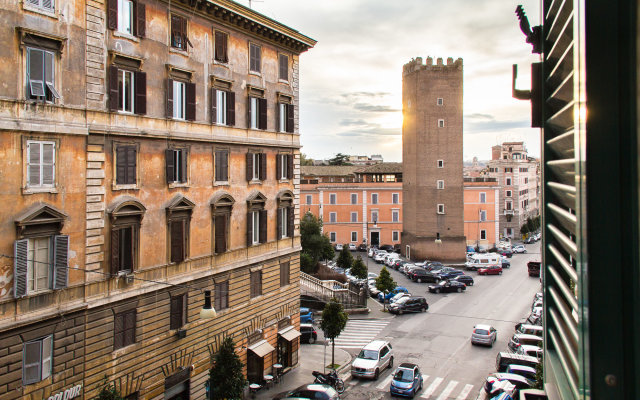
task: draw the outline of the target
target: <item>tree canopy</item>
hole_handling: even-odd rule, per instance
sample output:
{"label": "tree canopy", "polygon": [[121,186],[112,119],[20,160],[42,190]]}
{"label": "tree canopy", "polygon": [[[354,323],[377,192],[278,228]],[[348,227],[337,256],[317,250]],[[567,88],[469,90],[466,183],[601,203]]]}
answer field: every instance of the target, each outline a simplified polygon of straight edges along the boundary
{"label": "tree canopy", "polygon": [[209,399],[231,399],[242,398],[243,393],[243,389],[246,385],[247,381],[243,374],[243,369],[244,365],[235,351],[235,346],[232,337],[226,337],[214,357],[213,366],[210,370],[209,393]]}
{"label": "tree canopy", "polygon": [[349,156],[341,153],[337,153],[334,157],[329,160],[329,165],[334,165],[338,166],[343,165],[353,165],[349,163],[348,162]]}
{"label": "tree canopy", "polygon": [[368,271],[367,267],[362,259],[362,258],[359,254],[352,264],[351,270],[350,274],[359,279],[366,279],[368,275]]}
{"label": "tree canopy", "polygon": [[325,306],[322,313],[322,320],[320,326],[324,334],[325,338],[330,339],[332,344],[332,366],[335,365],[334,358],[335,343],[334,341],[344,329],[348,320],[348,314],[344,310],[342,305],[333,297]]}
{"label": "tree canopy", "polygon": [[312,273],[316,271],[318,261],[322,259],[333,259],[335,252],[328,237],[322,234],[322,221],[314,216],[311,212],[307,212],[301,220],[300,226],[302,251],[301,258],[301,269],[307,273]]}
{"label": "tree canopy", "polygon": [[[377,289],[382,292],[385,297],[390,292],[396,288],[397,284],[393,279],[385,266],[383,266],[378,277],[376,279],[375,284]],[[383,308],[385,307],[386,301],[383,301]]]}
{"label": "tree canopy", "polygon": [[303,153],[301,153],[300,156],[300,165],[303,166],[312,166],[313,164],[313,160],[307,157],[307,155]]}
{"label": "tree canopy", "polygon": [[337,266],[346,270],[352,267],[354,261],[350,251],[348,248],[348,246],[344,246],[338,257],[336,261]]}

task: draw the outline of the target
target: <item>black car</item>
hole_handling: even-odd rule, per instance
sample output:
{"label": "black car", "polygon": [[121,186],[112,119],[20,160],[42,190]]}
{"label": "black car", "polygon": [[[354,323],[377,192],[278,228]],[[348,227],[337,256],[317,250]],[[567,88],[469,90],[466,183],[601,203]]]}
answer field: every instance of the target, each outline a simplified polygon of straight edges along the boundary
{"label": "black car", "polygon": [[455,281],[450,281],[444,280],[435,285],[430,285],[428,289],[429,292],[436,293],[457,292],[459,293],[466,290],[466,285],[463,283]]}
{"label": "black car", "polygon": [[435,272],[434,273],[441,279],[439,280],[446,279],[450,279],[456,276],[464,274],[462,273],[464,272],[451,267],[443,267]]}
{"label": "black car", "polygon": [[500,250],[500,254],[509,258],[511,258],[513,256],[513,252],[512,249],[508,248],[507,248]]}
{"label": "black car", "polygon": [[317,340],[317,333],[313,325],[311,324],[301,323],[300,326],[300,332],[301,336],[300,339],[302,343],[307,343],[312,344],[316,342]]}
{"label": "black car", "polygon": [[414,268],[408,276],[412,281],[420,283],[425,282],[437,282],[438,278],[436,274],[425,270],[421,268]]}
{"label": "black car", "polygon": [[407,313],[412,312],[423,312],[427,310],[429,306],[425,298],[420,296],[407,296],[401,298],[392,304],[388,308],[390,313],[399,314]]}
{"label": "black car", "polygon": [[444,266],[441,262],[437,262],[437,261],[435,262],[430,262],[426,264],[425,264],[424,268],[429,271],[432,270],[436,269],[440,269],[444,267]]}
{"label": "black car", "polygon": [[392,245],[382,245],[378,248],[381,250],[384,250],[390,253],[393,252],[394,248],[394,246]]}
{"label": "black car", "polygon": [[463,283],[467,286],[473,286],[474,282],[473,278],[471,276],[465,275],[459,275],[449,280],[454,281],[455,281]]}
{"label": "black car", "polygon": [[363,252],[367,251],[367,247],[366,244],[363,243],[359,245],[357,249],[358,251]]}
{"label": "black car", "polygon": [[403,265],[409,263],[408,261],[404,261],[404,260],[397,259],[392,263],[391,267],[397,270]]}
{"label": "black car", "polygon": [[510,261],[508,260],[503,260],[502,263],[502,268],[510,268]]}

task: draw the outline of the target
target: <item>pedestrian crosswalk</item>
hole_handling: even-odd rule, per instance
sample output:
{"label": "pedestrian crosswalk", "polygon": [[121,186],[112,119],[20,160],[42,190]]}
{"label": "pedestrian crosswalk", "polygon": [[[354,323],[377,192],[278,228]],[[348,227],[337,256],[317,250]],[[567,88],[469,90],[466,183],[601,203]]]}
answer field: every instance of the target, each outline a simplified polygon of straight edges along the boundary
{"label": "pedestrian crosswalk", "polygon": [[[471,400],[469,396],[474,388],[473,384],[463,384],[455,380],[451,380],[446,382],[444,378],[440,377],[435,377],[431,378],[429,375],[422,375],[423,379],[423,388],[416,393],[415,398],[419,399],[442,400]],[[348,390],[357,387],[365,389],[373,389],[384,392],[388,392],[393,375],[388,373],[385,378],[378,381],[351,379],[348,383]]]}
{"label": "pedestrian crosswalk", "polygon": [[377,335],[389,324],[390,320],[383,320],[369,319],[355,320],[349,320],[345,328],[342,332],[335,340],[335,346],[340,348],[349,349],[357,349],[361,348],[376,338]]}

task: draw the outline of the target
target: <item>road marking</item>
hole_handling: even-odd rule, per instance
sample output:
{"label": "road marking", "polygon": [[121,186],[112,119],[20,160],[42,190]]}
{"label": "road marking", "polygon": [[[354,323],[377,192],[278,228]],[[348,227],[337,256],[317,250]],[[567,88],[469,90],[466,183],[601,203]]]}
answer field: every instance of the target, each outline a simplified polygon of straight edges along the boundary
{"label": "road marking", "polygon": [[465,400],[472,389],[473,387],[473,385],[469,384],[467,384],[463,389],[459,396],[458,396],[456,400]]}
{"label": "road marking", "polygon": [[456,381],[451,381],[437,399],[438,400],[443,400],[447,399],[450,394],[454,389],[457,386],[458,382]]}
{"label": "road marking", "polygon": [[376,386],[376,389],[381,390],[383,390],[391,381],[393,377],[393,374],[388,374],[390,375],[381,382],[381,383]]}
{"label": "road marking", "polygon": [[443,378],[437,377],[432,383],[424,392],[420,397],[423,398],[427,399],[428,398],[432,395],[443,380]]}

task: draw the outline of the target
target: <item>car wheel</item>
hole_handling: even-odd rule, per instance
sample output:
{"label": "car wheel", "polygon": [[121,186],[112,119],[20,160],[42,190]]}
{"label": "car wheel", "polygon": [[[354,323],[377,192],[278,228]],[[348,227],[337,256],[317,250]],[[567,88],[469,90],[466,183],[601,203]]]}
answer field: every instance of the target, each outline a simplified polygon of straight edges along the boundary
{"label": "car wheel", "polygon": [[421,312],[426,312],[426,307],[422,307]]}
{"label": "car wheel", "polygon": [[418,278],[417,281],[419,283],[423,282],[422,281],[421,278]]}
{"label": "car wheel", "polygon": [[401,316],[403,314],[403,310],[401,309],[400,308],[398,312]]}
{"label": "car wheel", "polygon": [[316,340],[312,335],[308,340],[309,345],[310,344],[314,344]]}
{"label": "car wheel", "polygon": [[379,376],[379,369],[376,369],[374,375],[374,380],[378,380]]}
{"label": "car wheel", "polygon": [[499,270],[498,275],[502,275],[502,271],[500,271]]}
{"label": "car wheel", "polygon": [[462,290],[459,286],[457,289],[458,294],[459,293],[463,291]]}
{"label": "car wheel", "polygon": [[437,294],[441,293],[440,292],[440,289],[436,289],[435,292]]}
{"label": "car wheel", "polygon": [[390,369],[392,369],[394,360],[393,356],[392,358],[391,356],[388,367]]}
{"label": "car wheel", "polygon": [[473,286],[474,284],[474,282],[470,282],[469,281],[468,286]]}

